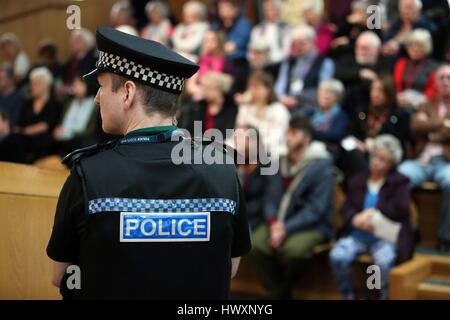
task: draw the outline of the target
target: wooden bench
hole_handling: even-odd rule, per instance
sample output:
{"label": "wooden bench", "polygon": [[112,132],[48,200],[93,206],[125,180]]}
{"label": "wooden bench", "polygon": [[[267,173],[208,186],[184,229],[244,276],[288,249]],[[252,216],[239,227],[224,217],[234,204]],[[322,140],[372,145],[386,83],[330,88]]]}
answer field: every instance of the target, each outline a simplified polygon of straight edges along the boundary
{"label": "wooden bench", "polygon": [[390,274],[390,298],[399,300],[424,299],[437,299],[450,300],[450,257],[445,257],[430,255],[417,254],[413,259],[393,269]]}
{"label": "wooden bench", "polygon": [[50,260],[46,255],[46,247],[51,232],[58,195],[68,174],[68,170],[51,170],[28,166],[0,162],[0,292],[0,299],[61,299],[57,289],[51,285],[52,264]]}

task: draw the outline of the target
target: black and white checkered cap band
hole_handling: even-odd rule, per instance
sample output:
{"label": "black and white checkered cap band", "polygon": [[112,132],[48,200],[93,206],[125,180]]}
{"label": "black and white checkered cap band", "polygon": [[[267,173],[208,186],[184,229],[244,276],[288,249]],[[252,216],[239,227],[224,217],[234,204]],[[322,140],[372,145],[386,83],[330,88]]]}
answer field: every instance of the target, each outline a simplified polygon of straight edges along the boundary
{"label": "black and white checkered cap band", "polygon": [[125,76],[129,76],[148,84],[152,86],[158,86],[164,89],[167,89],[171,91],[182,92],[185,79],[181,77],[170,75],[153,70],[138,63],[111,53],[99,51],[99,59],[97,63],[97,68],[110,68]]}

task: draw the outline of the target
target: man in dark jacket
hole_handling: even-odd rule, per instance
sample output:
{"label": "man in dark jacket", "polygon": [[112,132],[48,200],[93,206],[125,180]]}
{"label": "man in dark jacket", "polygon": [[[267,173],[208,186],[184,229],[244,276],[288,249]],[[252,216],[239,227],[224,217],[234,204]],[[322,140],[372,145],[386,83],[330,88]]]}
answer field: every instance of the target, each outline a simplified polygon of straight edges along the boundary
{"label": "man in dark jacket", "polygon": [[[281,159],[280,166],[281,171],[273,180],[271,189],[273,193],[266,205],[265,212],[270,214],[265,217],[266,221],[257,227],[253,235],[253,247],[252,256],[256,262],[259,273],[264,285],[269,292],[272,298],[289,298],[291,294],[291,289],[295,279],[306,259],[312,256],[314,247],[331,237],[332,233],[331,225],[333,184],[332,163],[323,143],[312,141],[312,126],[305,118],[293,117],[286,136],[288,155]],[[284,269],[280,260],[284,260],[286,264]]]}

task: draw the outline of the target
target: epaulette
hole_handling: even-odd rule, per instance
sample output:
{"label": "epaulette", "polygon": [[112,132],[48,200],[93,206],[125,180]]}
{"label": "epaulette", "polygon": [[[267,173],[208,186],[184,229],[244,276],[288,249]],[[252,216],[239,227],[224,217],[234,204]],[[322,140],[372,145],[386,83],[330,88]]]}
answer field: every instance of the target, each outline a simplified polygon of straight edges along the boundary
{"label": "epaulette", "polygon": [[96,144],[83,148],[77,149],[67,155],[63,158],[62,163],[72,168],[75,163],[76,162],[82,158],[88,156],[95,154],[100,151],[108,149],[114,147],[117,141],[116,140],[112,140],[105,143],[100,144]]}

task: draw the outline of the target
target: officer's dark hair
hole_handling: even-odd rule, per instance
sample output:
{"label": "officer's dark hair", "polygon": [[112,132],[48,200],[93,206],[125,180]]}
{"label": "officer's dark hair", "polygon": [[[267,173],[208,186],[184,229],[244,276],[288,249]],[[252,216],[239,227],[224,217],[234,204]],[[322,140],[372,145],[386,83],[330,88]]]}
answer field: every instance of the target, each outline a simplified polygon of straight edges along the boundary
{"label": "officer's dark hair", "polygon": [[[167,116],[171,117],[175,115],[178,109],[179,103],[179,94],[175,93],[172,93],[159,89],[142,84],[138,82],[133,82],[136,84],[137,92],[141,96],[142,101],[143,106],[144,105],[146,114],[150,115],[155,112]],[[112,91],[117,92],[121,86],[123,86],[125,82],[131,80],[116,74],[112,74]]]}
{"label": "officer's dark hair", "polygon": [[294,116],[290,119],[289,124],[289,128],[300,130],[304,132],[305,134],[312,135],[314,129],[311,123],[308,118],[301,116]]}

